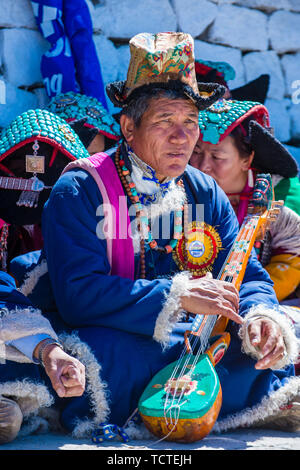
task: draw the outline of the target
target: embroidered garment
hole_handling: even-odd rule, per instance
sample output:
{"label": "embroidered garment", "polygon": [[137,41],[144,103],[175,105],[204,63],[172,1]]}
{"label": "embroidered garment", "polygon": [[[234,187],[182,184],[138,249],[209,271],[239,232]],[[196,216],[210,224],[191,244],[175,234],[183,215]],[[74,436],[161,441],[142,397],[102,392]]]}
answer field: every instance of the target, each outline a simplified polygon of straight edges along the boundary
{"label": "embroidered garment", "polygon": [[[156,372],[179,357],[181,351],[184,331],[192,324],[186,321],[180,308],[180,296],[187,294],[186,282],[190,274],[182,270],[173,253],[165,254],[152,250],[145,252],[146,279],[139,279],[139,255],[135,255],[134,279],[125,278],[117,274],[111,275],[110,261],[107,255],[107,241],[103,232],[103,216],[96,211],[103,203],[103,197],[94,178],[79,166],[63,173],[53,190],[45,208],[43,217],[44,253],[35,255],[35,261],[27,255],[16,261],[14,272],[18,274],[19,279],[42,259],[46,257],[49,271],[39,281],[29,296],[35,306],[43,306],[43,310],[57,331],[76,330],[80,341],[84,341],[93,352],[98,368],[88,380],[88,394],[67,403],[61,414],[61,423],[70,431],[76,430],[76,417],[82,421],[81,433],[87,433],[97,430],[100,423],[112,423],[121,427],[133,412],[144,389]],[[259,370],[254,368],[255,360],[241,352],[241,342],[236,324],[229,322],[228,329],[231,335],[230,348],[220,363],[216,366],[223,392],[223,402],[217,425],[230,422],[229,429],[254,423],[258,415],[251,416],[249,409],[261,406],[260,416],[266,416],[288,403],[291,397],[299,394],[300,380],[294,378],[294,367],[288,364],[295,352],[296,340],[292,333],[285,336],[285,340],[293,352],[282,370]],[[188,166],[181,177],[191,209],[191,221],[197,221],[197,204],[204,204],[203,223],[217,231],[221,247],[209,264],[213,277],[217,277],[238,231],[238,223],[228,200],[212,178]],[[269,276],[252,253],[240,291],[240,315],[245,316],[250,310],[262,314],[268,311],[280,322],[286,319],[278,310],[278,304]],[[280,390],[280,397],[270,411],[270,394]],[[55,309],[49,294],[43,295],[50,279],[55,301]],[[193,254],[196,262],[198,253],[202,264],[205,254],[198,247]],[[159,232],[157,242],[162,246],[170,241]],[[128,212],[131,222],[135,218],[130,211],[131,204],[128,200]],[[128,155],[122,154],[126,167],[130,165]],[[99,379],[106,384],[105,388],[99,386]],[[114,151],[107,156],[114,161]]]}

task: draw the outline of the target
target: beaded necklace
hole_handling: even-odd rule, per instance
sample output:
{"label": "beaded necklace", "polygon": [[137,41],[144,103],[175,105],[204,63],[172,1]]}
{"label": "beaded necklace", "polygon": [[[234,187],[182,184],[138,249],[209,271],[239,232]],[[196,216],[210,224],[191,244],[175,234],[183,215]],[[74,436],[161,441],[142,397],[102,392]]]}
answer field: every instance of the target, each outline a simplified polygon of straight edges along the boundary
{"label": "beaded necklace", "polygon": [[[116,167],[122,184],[127,194],[136,210],[137,226],[141,236],[140,244],[141,248],[140,258],[141,260],[141,278],[145,278],[146,271],[145,262],[145,252],[148,248],[162,253],[169,254],[174,250],[183,232],[182,218],[186,219],[187,209],[186,197],[184,204],[174,210],[174,232],[173,237],[168,244],[163,247],[158,245],[155,239],[153,239],[149,225],[148,217],[146,213],[143,209],[135,184],[132,180],[130,172],[126,166],[124,160],[120,158],[120,145],[119,145],[116,152],[115,159]],[[184,188],[183,182],[181,179],[176,183],[183,188]]]}

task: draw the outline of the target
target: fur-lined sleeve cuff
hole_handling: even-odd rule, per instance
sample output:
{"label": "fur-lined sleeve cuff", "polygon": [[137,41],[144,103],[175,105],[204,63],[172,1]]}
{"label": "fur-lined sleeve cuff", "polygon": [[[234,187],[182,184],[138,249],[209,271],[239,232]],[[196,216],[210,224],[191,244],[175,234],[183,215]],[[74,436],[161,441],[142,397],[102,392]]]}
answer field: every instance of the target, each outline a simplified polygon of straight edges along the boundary
{"label": "fur-lined sleeve cuff", "polygon": [[262,358],[260,351],[255,348],[250,342],[248,331],[249,323],[255,319],[263,318],[261,319],[270,319],[276,323],[280,327],[286,350],[285,356],[276,363],[271,369],[282,369],[297,359],[299,351],[298,341],[294,331],[293,325],[284,313],[280,313],[276,308],[272,309],[262,305],[257,305],[252,307],[244,317],[245,321],[239,331],[239,335],[242,340],[242,350],[253,358],[257,360]]}
{"label": "fur-lined sleeve cuff", "polygon": [[34,335],[43,334],[47,335],[56,340],[57,340],[57,336],[48,320],[42,315],[41,311],[30,306],[22,308],[16,308],[12,310],[5,308],[1,309],[0,314],[0,360],[9,360],[17,362],[32,362],[24,354],[13,347],[6,344],[18,339]]}
{"label": "fur-lined sleeve cuff", "polygon": [[167,347],[172,330],[175,324],[182,319],[185,312],[182,308],[181,303],[181,297],[189,294],[188,286],[188,282],[190,278],[190,273],[186,272],[181,272],[173,277],[171,288],[168,294],[166,294],[166,300],[161,311],[158,316],[156,322],[154,332],[153,339],[162,344],[163,348]]}

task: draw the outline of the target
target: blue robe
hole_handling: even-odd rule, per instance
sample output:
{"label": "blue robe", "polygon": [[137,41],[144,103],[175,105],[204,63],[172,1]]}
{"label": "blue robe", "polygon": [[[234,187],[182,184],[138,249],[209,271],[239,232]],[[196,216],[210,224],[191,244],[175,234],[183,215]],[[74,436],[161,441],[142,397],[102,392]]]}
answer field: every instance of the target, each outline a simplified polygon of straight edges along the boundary
{"label": "blue robe", "polygon": [[[49,379],[44,370],[41,366],[34,363],[15,362],[12,358],[9,352],[10,361],[1,355],[0,366],[0,394],[17,401],[27,399],[27,409],[24,415],[24,422],[28,423],[33,416],[38,412],[40,408],[47,407],[55,402],[55,395]],[[26,315],[27,309],[31,307],[30,300],[17,290],[15,281],[10,275],[5,272],[0,271],[0,329],[4,328],[3,316],[15,315],[15,311],[18,310]],[[3,331],[0,331],[0,337],[5,338],[7,334],[2,335]],[[20,340],[7,343],[11,346]],[[21,315],[17,316],[19,322],[21,319]],[[32,431],[35,430],[32,424],[31,425]],[[16,331],[19,331],[17,326]]]}
{"label": "blue robe", "polygon": [[[107,256],[105,238],[97,237],[96,231],[101,225],[102,217],[96,215],[97,208],[102,204],[102,196],[94,179],[83,169],[73,169],[61,176],[52,191],[44,210],[43,219],[44,252],[26,255],[11,265],[16,275],[22,278],[24,268],[32,267],[46,256],[51,286],[47,274],[43,277],[29,297],[33,304],[41,308],[51,321],[54,328],[70,332],[75,330],[82,341],[88,344],[101,366],[101,380],[107,384],[106,396],[110,407],[109,422],[122,426],[137,406],[138,400],[153,375],[169,363],[179,357],[183,339],[183,332],[191,325],[185,321],[178,322],[173,329],[167,349],[163,350],[162,345],[152,338],[157,318],[162,309],[172,284],[172,277],[180,271],[171,254],[162,254],[152,250],[146,251],[146,279],[139,279],[139,255],[135,256],[135,280],[110,275],[110,266]],[[241,345],[236,324],[229,322],[227,329],[231,335],[231,344],[222,361],[216,366],[223,392],[223,400],[219,420],[259,403],[263,397],[283,386],[294,373],[293,365],[279,371],[254,369],[255,361],[241,351]],[[182,177],[190,209],[191,221],[196,219],[196,204],[204,204],[204,221],[217,229],[222,242],[222,248],[214,262],[212,272],[214,279],[218,275],[239,229],[237,220],[228,199],[212,178],[188,165]],[[269,277],[252,252],[240,290],[240,315],[245,315],[251,306],[261,304],[272,307],[278,303]],[[84,417],[90,414],[90,404],[84,398],[73,400],[62,412],[61,421],[67,429],[72,430],[77,416]],[[158,244],[165,245],[169,240],[158,239]],[[109,156],[115,157],[112,149]]]}

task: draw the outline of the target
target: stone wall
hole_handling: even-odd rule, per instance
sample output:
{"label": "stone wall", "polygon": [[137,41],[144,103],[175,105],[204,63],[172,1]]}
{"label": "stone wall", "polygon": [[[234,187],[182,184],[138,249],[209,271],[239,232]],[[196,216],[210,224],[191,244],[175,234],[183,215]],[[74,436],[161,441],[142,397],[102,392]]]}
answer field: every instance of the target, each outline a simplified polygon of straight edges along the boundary
{"label": "stone wall", "polygon": [[[266,105],[269,109],[276,136],[282,141],[300,147],[300,0],[92,0],[87,0],[93,22],[95,43],[100,62],[105,83],[125,79],[129,58],[128,40],[135,34],[146,31],[150,32],[178,30],[188,32],[194,37],[196,58],[227,61],[235,68],[236,78],[229,83],[232,89],[240,86],[264,73],[270,74],[271,80]],[[34,107],[43,107],[48,101],[43,85],[39,67],[41,55],[48,49],[49,44],[38,32],[34,19],[30,0],[0,0],[0,126],[4,126],[17,115],[27,109]]]}

